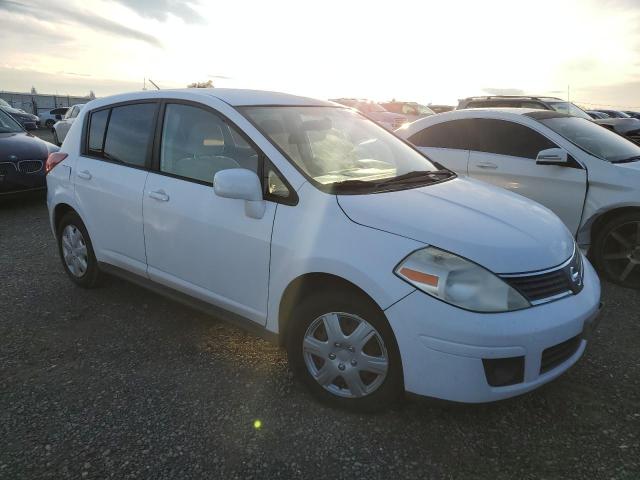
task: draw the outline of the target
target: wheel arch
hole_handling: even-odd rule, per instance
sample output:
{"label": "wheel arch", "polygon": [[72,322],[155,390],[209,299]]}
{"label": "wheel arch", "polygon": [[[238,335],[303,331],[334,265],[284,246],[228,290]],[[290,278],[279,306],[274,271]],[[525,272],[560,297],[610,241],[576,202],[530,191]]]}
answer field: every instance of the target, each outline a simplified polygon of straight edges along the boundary
{"label": "wheel arch", "polygon": [[626,206],[621,206],[599,213],[593,215],[584,225],[580,230],[578,234],[578,243],[585,243],[593,246],[594,242],[603,226],[616,217],[630,213],[640,213],[640,205],[628,205]]}
{"label": "wheel arch", "polygon": [[279,303],[278,316],[278,335],[280,345],[285,345],[291,322],[291,313],[296,303],[306,296],[312,293],[340,290],[341,291],[346,291],[370,303],[382,312],[383,310],[377,302],[365,291],[360,287],[348,280],[340,276],[334,274],[323,272],[309,272],[301,275],[290,281],[283,293]]}
{"label": "wheel arch", "polygon": [[69,212],[73,212],[80,216],[78,212],[70,205],[66,203],[62,202],[54,206],[53,217],[53,225],[57,236],[58,227],[63,217]]}

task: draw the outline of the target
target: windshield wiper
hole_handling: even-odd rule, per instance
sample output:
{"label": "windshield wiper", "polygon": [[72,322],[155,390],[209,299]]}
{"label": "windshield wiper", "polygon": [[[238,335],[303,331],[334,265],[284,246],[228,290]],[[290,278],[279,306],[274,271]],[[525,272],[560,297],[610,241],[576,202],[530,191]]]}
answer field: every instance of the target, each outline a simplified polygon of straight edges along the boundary
{"label": "windshield wiper", "polygon": [[382,187],[397,185],[405,185],[424,182],[429,183],[438,182],[448,178],[454,175],[450,170],[438,170],[436,171],[412,171],[402,175],[376,181],[370,181],[355,179],[351,179],[333,183],[333,189],[353,188],[358,189],[376,189]]}
{"label": "windshield wiper", "polygon": [[640,161],[640,155],[636,155],[625,159],[617,160],[612,160],[611,163],[628,163],[636,161]]}
{"label": "windshield wiper", "polygon": [[431,182],[437,182],[450,177],[454,174],[448,170],[438,170],[436,171],[414,171],[395,177],[383,180],[377,183],[380,185],[390,185],[405,184],[418,183],[427,180]]}

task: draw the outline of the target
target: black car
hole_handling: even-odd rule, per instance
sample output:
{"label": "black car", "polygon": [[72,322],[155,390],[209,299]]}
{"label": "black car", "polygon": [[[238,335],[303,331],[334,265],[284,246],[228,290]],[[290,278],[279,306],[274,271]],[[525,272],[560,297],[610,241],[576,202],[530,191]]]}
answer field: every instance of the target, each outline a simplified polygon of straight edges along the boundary
{"label": "black car", "polygon": [[36,129],[40,127],[40,120],[37,116],[23,111],[13,107],[8,103],[0,98],[0,109],[9,115],[15,120],[21,124],[26,130],[32,130]]}
{"label": "black car", "polygon": [[640,120],[640,112],[632,111],[624,111],[624,113],[625,113],[630,116],[630,117],[635,118]]}
{"label": "black car", "polygon": [[0,196],[19,192],[43,189],[46,187],[45,176],[45,163],[49,154],[59,150],[56,146],[40,139],[25,131],[22,126],[0,108]]}

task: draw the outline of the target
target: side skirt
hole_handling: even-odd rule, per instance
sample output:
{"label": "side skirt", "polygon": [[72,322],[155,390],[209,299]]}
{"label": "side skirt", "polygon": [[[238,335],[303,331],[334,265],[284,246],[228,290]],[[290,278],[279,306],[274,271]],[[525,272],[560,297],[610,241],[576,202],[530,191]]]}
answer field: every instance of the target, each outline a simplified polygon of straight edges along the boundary
{"label": "side skirt", "polygon": [[242,316],[193,297],[118,267],[103,262],[99,262],[99,266],[100,270],[151,291],[209,315],[213,316],[252,334],[262,338],[276,345],[279,345],[279,335],[266,329],[262,326]]}

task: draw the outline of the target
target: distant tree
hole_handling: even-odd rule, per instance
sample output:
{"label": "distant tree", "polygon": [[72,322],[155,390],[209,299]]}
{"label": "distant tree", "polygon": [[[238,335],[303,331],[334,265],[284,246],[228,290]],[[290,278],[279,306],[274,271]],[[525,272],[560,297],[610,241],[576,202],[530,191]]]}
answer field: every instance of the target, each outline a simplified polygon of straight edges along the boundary
{"label": "distant tree", "polygon": [[37,92],[34,86],[32,86],[31,90],[31,94],[34,95],[38,94],[37,93]]}
{"label": "distant tree", "polygon": [[214,86],[212,80],[211,81],[210,79],[205,82],[195,82],[188,85],[187,84],[187,88],[213,88]]}
{"label": "distant tree", "polygon": [[95,94],[93,90],[89,90],[91,91],[89,92],[88,97],[92,100],[96,98]]}

